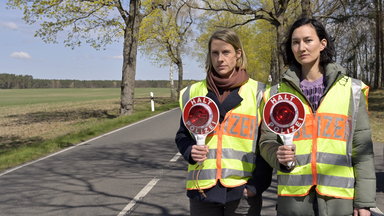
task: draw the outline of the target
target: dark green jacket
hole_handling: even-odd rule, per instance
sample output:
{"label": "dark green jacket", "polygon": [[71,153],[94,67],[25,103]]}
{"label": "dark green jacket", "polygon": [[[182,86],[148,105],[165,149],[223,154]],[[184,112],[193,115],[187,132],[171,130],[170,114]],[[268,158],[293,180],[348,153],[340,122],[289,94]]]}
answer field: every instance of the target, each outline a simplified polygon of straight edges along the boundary
{"label": "dark green jacket", "polygon": [[[355,178],[355,190],[354,207],[360,208],[367,207],[375,207],[376,183],[375,171],[373,158],[373,147],[370,128],[365,95],[361,93],[359,109],[357,116],[357,121],[353,136],[352,151],[352,163],[354,168]],[[287,168],[279,163],[276,157],[276,153],[278,146],[282,144],[280,137],[269,130],[263,122],[261,127],[260,148],[261,154],[266,161],[273,167],[284,172],[290,172]],[[325,88],[323,96],[327,94],[333,83],[345,75],[345,69],[339,65],[334,63],[330,63],[325,68]],[[294,67],[290,67],[282,76],[281,82],[288,83],[305,97],[300,88],[300,71]]]}

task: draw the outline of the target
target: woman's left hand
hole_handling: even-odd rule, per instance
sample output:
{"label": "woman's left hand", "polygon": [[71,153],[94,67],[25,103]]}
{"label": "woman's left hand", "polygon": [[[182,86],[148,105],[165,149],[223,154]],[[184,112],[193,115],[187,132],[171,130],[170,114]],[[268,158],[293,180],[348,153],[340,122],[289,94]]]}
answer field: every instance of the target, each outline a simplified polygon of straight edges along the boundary
{"label": "woman's left hand", "polygon": [[294,161],[295,161],[295,145],[282,145],[280,146],[279,146],[277,151],[276,154],[277,158],[279,162],[280,163],[286,166],[288,166],[288,163]]}
{"label": "woman's left hand", "polygon": [[251,191],[246,189],[247,188],[244,188],[243,195],[245,197],[252,197],[256,195],[256,194]]}
{"label": "woman's left hand", "polygon": [[358,209],[360,208],[354,208],[354,212],[353,216],[370,216],[371,214],[369,209],[362,208]]}

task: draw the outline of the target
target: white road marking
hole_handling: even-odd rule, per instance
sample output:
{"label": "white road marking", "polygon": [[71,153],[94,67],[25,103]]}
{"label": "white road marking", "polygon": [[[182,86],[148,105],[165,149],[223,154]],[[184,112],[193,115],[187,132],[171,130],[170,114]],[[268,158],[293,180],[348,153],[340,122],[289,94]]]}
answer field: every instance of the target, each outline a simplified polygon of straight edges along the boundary
{"label": "white road marking", "polygon": [[[161,115],[165,114],[174,110],[175,109],[171,109],[171,110],[164,112],[148,118],[131,124],[121,128],[115,130],[104,134],[99,136],[83,142],[67,148],[57,152],[41,158],[24,164],[5,171],[1,173],[0,172],[0,177],[7,174],[17,170],[24,167],[28,166],[35,163],[46,159],[51,157],[62,153],[72,149],[79,146],[86,144],[95,140],[109,135],[124,129],[128,128],[146,121],[157,117]],[[179,108],[174,108],[177,109]]]}
{"label": "white road marking", "polygon": [[156,178],[155,178],[151,180],[131,201],[118,215],[118,216],[122,216],[126,215],[129,211],[131,211],[137,202],[144,198],[147,194],[157,183],[160,179]]}
{"label": "white road marking", "polygon": [[168,162],[175,162],[180,158],[181,154],[179,152],[175,154],[175,156]]}
{"label": "white road marking", "polygon": [[[156,178],[154,178],[137,194],[134,198],[118,215],[119,216],[123,216],[130,212],[138,201],[144,198],[147,194],[157,183],[160,179]],[[168,162],[175,162],[180,158],[181,154],[179,152],[174,155],[174,157]]]}

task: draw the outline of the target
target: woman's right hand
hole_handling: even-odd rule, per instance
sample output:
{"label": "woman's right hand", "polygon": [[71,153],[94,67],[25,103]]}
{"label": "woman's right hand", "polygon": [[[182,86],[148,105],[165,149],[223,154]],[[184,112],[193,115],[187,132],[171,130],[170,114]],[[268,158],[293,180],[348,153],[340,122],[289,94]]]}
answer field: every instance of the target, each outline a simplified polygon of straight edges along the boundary
{"label": "woman's right hand", "polygon": [[277,151],[276,153],[278,161],[285,166],[288,166],[288,163],[292,161],[295,161],[295,145],[282,145],[280,146],[279,146]]}
{"label": "woman's right hand", "polygon": [[192,159],[197,162],[202,162],[207,159],[208,147],[207,145],[194,145],[192,146],[191,155]]}

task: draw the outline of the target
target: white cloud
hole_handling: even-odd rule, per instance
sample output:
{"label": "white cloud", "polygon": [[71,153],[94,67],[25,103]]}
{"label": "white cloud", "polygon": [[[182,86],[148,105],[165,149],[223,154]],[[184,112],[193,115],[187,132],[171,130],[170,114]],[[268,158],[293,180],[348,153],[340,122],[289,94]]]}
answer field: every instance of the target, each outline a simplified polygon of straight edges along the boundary
{"label": "white cloud", "polygon": [[14,30],[18,29],[18,25],[16,23],[12,22],[0,22],[0,26]]}
{"label": "white cloud", "polygon": [[10,56],[10,57],[20,59],[30,59],[32,58],[29,53],[21,51],[17,52],[13,52]]}

